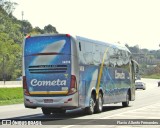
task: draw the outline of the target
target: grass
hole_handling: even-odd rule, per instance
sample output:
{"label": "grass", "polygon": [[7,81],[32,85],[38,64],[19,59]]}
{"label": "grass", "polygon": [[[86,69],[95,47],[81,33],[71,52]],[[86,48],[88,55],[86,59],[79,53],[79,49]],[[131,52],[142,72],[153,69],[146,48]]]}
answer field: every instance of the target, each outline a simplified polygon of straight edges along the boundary
{"label": "grass", "polygon": [[23,89],[20,87],[16,87],[18,88],[0,88],[0,105],[5,105],[14,104],[23,103]]}
{"label": "grass", "polygon": [[146,78],[155,79],[160,79],[160,74],[154,74],[150,75],[146,75],[142,76],[142,78]]}

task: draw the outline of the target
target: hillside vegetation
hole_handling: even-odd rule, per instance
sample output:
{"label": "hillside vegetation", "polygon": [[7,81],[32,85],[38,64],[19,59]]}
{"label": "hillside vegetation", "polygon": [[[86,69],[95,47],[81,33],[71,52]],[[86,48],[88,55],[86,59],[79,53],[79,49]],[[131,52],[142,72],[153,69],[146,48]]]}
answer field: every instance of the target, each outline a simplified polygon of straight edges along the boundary
{"label": "hillside vegetation", "polygon": [[152,50],[144,49],[140,49],[138,45],[131,47],[129,47],[126,43],[126,45],[132,53],[133,59],[137,61],[139,63],[140,71],[140,75],[141,73],[142,77],[153,78],[160,79],[160,49],[158,50]]}

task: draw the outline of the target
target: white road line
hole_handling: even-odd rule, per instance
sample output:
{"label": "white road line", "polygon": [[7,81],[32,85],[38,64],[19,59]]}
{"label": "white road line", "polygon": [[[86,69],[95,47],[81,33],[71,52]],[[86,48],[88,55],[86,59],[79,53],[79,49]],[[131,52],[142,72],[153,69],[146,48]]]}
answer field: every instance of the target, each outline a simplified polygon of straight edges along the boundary
{"label": "white road line", "polygon": [[60,127],[63,128],[69,128],[74,126],[76,125],[67,125],[69,126]]}

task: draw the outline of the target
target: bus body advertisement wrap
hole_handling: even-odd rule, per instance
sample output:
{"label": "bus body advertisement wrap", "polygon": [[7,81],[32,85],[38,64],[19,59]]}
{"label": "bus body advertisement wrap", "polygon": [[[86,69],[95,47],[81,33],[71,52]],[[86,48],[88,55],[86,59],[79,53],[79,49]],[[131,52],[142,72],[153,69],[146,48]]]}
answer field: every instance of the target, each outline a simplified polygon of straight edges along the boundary
{"label": "bus body advertisement wrap", "polygon": [[67,34],[60,34],[56,35],[44,35],[29,37],[24,40],[23,49],[23,79],[24,99],[24,103],[27,108],[32,108],[41,107],[44,114],[46,115],[57,112],[64,112],[69,109],[80,108],[84,108],[89,115],[95,112],[102,112],[103,104],[123,102],[122,103],[123,106],[128,106],[130,101],[135,99],[135,88],[134,84],[135,74],[135,61],[132,61],[130,51],[126,47],[119,44],[110,44],[81,37],[74,38]]}

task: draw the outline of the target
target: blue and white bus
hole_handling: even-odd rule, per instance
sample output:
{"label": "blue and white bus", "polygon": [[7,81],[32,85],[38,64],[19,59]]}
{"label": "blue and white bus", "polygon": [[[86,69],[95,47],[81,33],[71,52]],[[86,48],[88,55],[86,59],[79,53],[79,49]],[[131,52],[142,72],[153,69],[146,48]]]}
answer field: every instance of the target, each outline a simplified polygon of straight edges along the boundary
{"label": "blue and white bus", "polygon": [[43,114],[47,115],[59,112],[60,113],[65,113],[68,109],[80,108],[84,109],[88,114],[92,114],[96,112],[102,112],[103,104],[117,103],[121,102],[124,107],[129,106],[129,101],[135,100],[135,76],[137,64],[132,58],[131,53],[125,46],[118,44],[112,44],[104,42],[89,39],[78,36],[75,38],[68,34],[59,34],[55,35],[47,35],[29,36],[25,38],[23,45],[23,79],[24,99],[24,103],[26,108],[34,108],[41,107]]}

